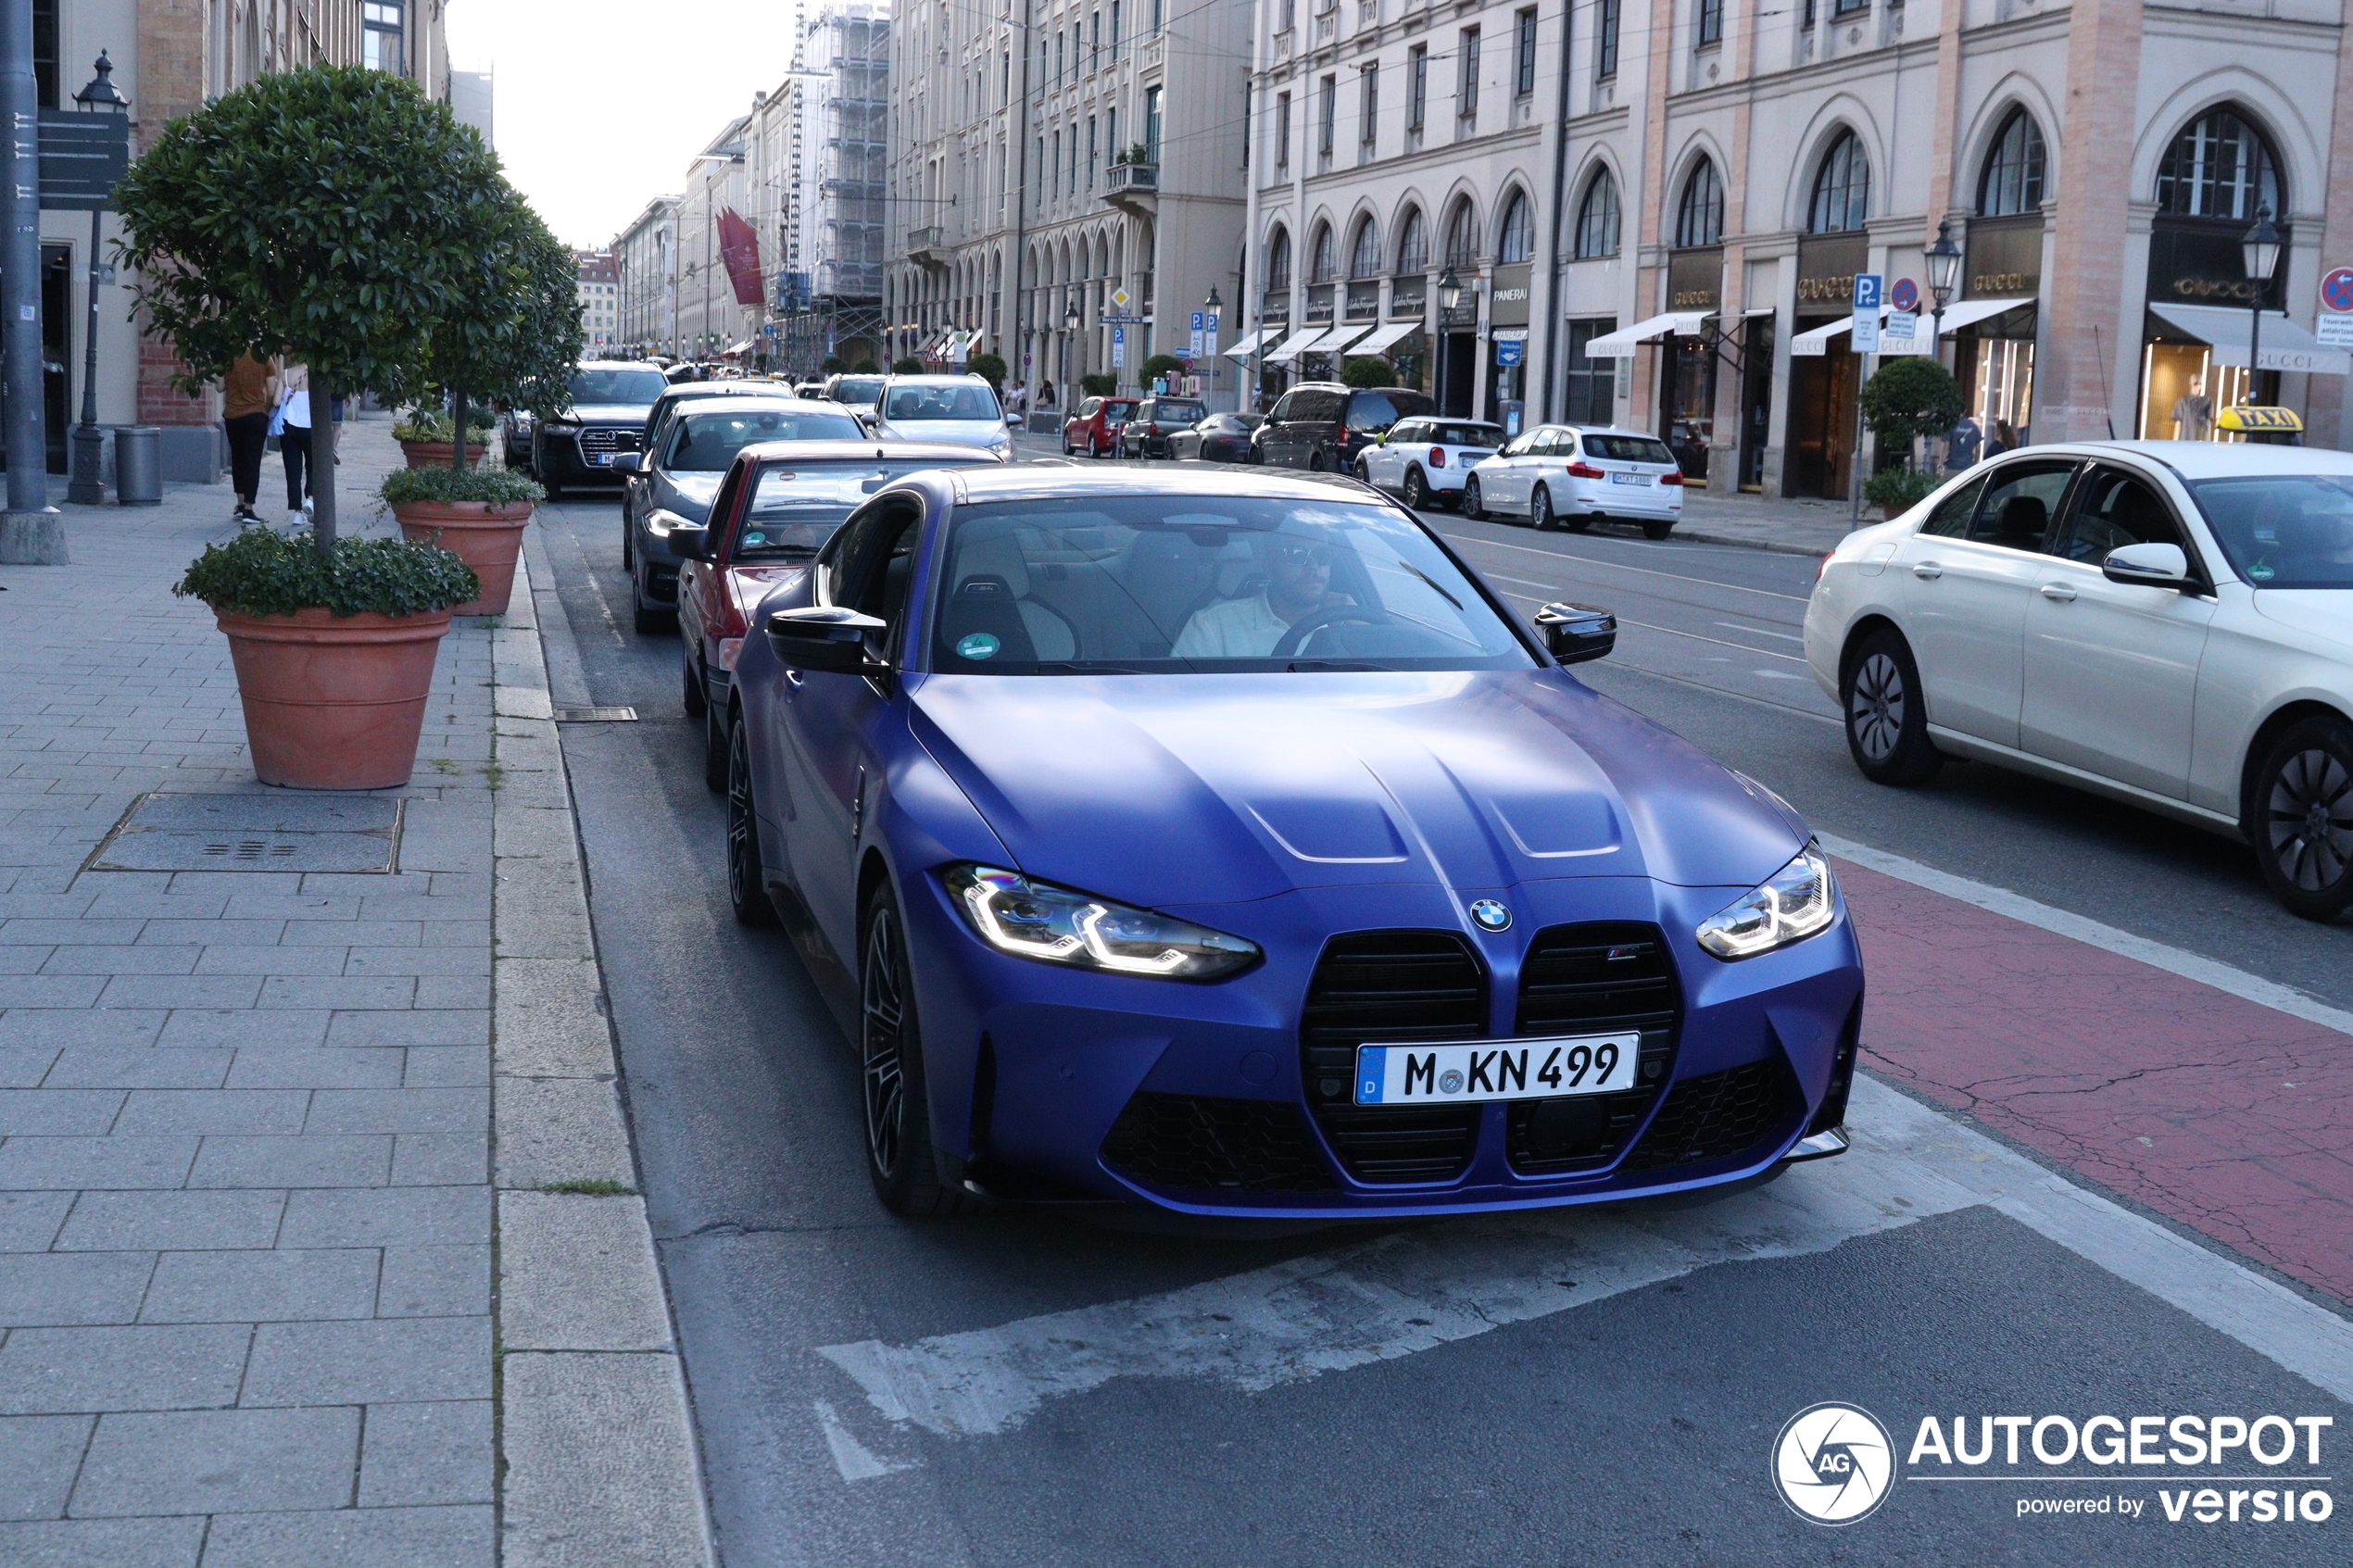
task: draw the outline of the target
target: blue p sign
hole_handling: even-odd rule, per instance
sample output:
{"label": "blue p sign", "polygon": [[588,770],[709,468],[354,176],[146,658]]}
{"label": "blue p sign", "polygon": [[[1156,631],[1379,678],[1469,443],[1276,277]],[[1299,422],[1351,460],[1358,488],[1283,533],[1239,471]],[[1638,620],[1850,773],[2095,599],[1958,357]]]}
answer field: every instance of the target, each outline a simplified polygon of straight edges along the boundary
{"label": "blue p sign", "polygon": [[1883,275],[1858,272],[1854,279],[1854,309],[1858,312],[1868,310],[1876,311],[1882,303]]}

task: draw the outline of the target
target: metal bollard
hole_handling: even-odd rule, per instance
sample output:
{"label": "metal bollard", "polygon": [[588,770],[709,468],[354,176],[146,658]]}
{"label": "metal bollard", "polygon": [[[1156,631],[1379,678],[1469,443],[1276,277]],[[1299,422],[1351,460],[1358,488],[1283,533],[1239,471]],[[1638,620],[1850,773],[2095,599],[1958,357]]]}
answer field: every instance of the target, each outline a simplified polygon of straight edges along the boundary
{"label": "metal bollard", "polygon": [[115,471],[118,504],[125,506],[159,505],[163,497],[159,471],[159,431],[156,426],[115,426]]}

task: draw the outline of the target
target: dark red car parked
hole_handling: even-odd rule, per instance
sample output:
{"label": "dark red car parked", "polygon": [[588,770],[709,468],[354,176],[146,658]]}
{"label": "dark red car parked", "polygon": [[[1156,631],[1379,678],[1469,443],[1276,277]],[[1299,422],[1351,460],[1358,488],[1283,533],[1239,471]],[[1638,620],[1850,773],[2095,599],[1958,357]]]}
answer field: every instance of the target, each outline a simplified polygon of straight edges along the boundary
{"label": "dark red car parked", "polygon": [[738,453],[712,502],[705,528],[676,524],[667,531],[673,551],[682,558],[676,604],[683,659],[683,703],[687,716],[705,718],[706,783],[714,790],[725,788],[729,706],[735,665],[758,602],[781,583],[799,573],[843,521],[873,493],[901,474],[929,469],[1001,462],[988,449],[941,442],[787,441],[748,445]]}
{"label": "dark red car parked", "polygon": [[1134,397],[1112,396],[1088,396],[1065,422],[1063,431],[1063,451],[1065,456],[1083,454],[1099,458],[1116,453],[1124,426],[1133,416],[1140,400]]}

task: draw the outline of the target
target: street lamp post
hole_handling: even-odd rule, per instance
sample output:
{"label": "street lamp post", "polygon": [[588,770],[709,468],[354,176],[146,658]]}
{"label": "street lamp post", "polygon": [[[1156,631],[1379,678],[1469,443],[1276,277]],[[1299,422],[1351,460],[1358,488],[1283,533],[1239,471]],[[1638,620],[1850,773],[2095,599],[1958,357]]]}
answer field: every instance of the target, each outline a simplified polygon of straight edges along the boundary
{"label": "street lamp post", "polygon": [[2259,373],[2260,320],[2263,295],[2275,270],[2282,246],[2281,236],[2272,223],[2268,205],[2259,206],[2255,223],[2241,240],[2244,269],[2252,286],[2250,298],[2251,322],[2248,375],[2242,403],[2252,406],[2256,401],[2256,379]]}
{"label": "street lamp post", "polygon": [[[103,503],[102,457],[103,436],[96,424],[96,349],[99,312],[101,225],[104,204],[93,207],[87,273],[87,307],[84,373],[80,423],[70,433],[71,458],[67,499],[71,503],[94,505]],[[85,113],[104,111],[127,116],[131,103],[111,81],[112,64],[104,49],[95,63],[95,77],[73,99]]]}
{"label": "street lamp post", "polygon": [[1082,319],[1075,295],[1067,299],[1063,325],[1065,335],[1063,346],[1063,388],[1066,400],[1070,394],[1071,369],[1077,334],[1082,325]]}
{"label": "street lamp post", "polygon": [[1940,220],[1935,242],[1925,249],[1924,256],[1933,307],[1931,347],[1940,363],[1942,355],[1941,323],[1943,315],[1956,289],[1963,258],[1962,252],[1951,238],[1949,220]]}
{"label": "street lamp post", "polygon": [[1447,359],[1445,329],[1452,321],[1461,299],[1463,285],[1450,263],[1442,272],[1438,284],[1440,312],[1438,342],[1434,345],[1436,364],[1433,381],[1439,411],[1442,416],[1448,413],[1445,382]]}

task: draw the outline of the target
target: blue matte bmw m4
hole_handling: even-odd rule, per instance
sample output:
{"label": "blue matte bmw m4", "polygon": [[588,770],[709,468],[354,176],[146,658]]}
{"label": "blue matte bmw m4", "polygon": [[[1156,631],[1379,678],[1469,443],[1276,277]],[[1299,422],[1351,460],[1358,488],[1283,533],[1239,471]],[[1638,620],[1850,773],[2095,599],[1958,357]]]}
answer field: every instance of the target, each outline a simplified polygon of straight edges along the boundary
{"label": "blue matte bmw m4", "polygon": [[920,472],[880,487],[760,609],[735,671],[728,802],[730,893],[741,919],[788,923],[860,1052],[871,1178],[889,1209],[933,1213],[982,1198],[1117,1199],[1201,1215],[1322,1220],[1548,1206],[1755,1183],[1795,1160],[1840,1151],[1864,982],[1842,895],[1806,827],[1779,797],[1579,681],[1563,667],[1607,652],[1616,628],[1604,611],[1548,605],[1529,626],[1409,511],[1351,482],[1232,470],[1109,474],[1043,465]]}

